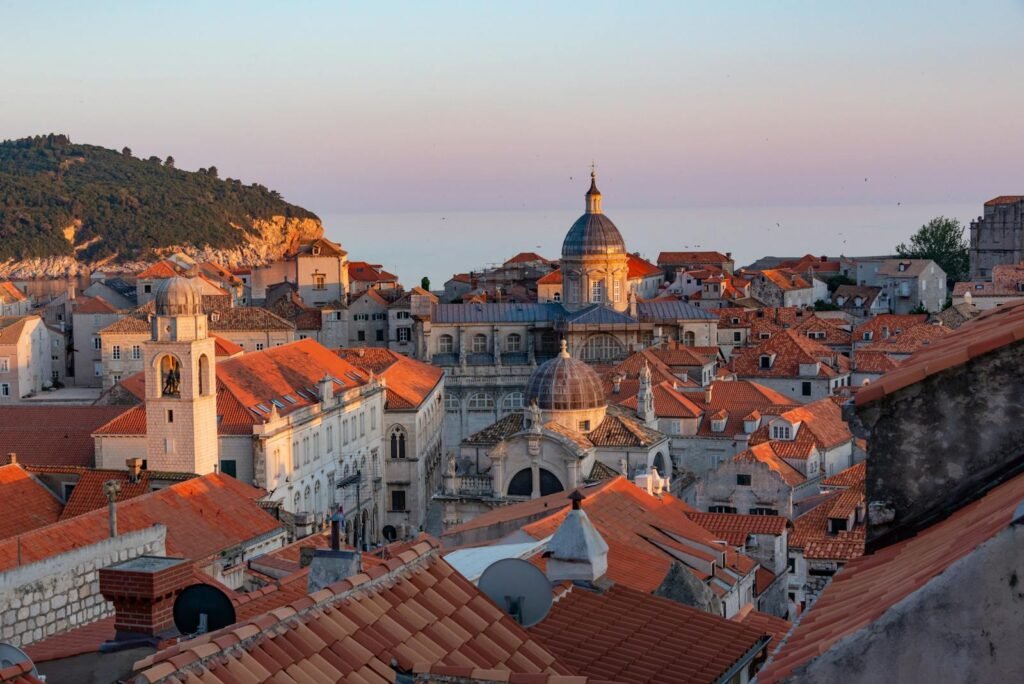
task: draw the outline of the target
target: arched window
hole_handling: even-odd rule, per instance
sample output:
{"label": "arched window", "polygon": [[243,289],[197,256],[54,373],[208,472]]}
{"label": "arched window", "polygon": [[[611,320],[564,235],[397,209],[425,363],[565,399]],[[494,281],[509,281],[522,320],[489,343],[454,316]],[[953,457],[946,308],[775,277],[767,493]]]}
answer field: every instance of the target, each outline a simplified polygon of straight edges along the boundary
{"label": "arched window", "polygon": [[439,353],[454,353],[454,338],[450,335],[444,334],[439,337],[438,344]]}
{"label": "arched window", "polygon": [[521,351],[522,343],[522,339],[520,335],[515,333],[513,333],[506,336],[506,351],[511,352],[517,352]]}
{"label": "arched window", "polygon": [[390,436],[390,455],[392,459],[406,458],[406,435],[404,430],[399,425],[392,429]]}
{"label": "arched window", "polygon": [[292,512],[295,513],[299,512],[301,508],[301,497],[299,492],[296,492],[294,498],[293,504],[293,508]]}
{"label": "arched window", "polygon": [[582,351],[582,360],[590,362],[603,362],[615,360],[625,356],[625,347],[618,339],[611,335],[607,334],[601,334],[591,337],[585,344]]}
{"label": "arched window", "polygon": [[[516,473],[509,483],[507,494],[511,496],[520,496],[527,497],[533,495],[532,472],[531,468],[525,468]],[[539,468],[541,496],[556,493],[565,490],[562,484],[556,475],[545,469]]]}
{"label": "arched window", "polygon": [[177,358],[169,354],[161,357],[159,362],[160,384],[161,389],[159,396],[179,398],[180,394],[181,372],[181,365]]}
{"label": "arched window", "polygon": [[561,293],[560,291],[555,291],[553,297],[553,301],[556,302],[560,302],[562,298]]}
{"label": "arched window", "polygon": [[695,346],[696,342],[695,333],[692,331],[685,331],[682,336],[682,342],[684,346]]}
{"label": "arched window", "polygon": [[457,413],[461,411],[461,405],[458,397],[452,394],[446,394],[444,397],[445,410],[448,412]]}
{"label": "arched window", "polygon": [[303,510],[309,513],[310,509],[311,489],[307,484],[304,491],[304,497],[303,502],[304,506]]}
{"label": "arched window", "polygon": [[521,392],[511,392],[502,398],[502,412],[505,413],[522,409],[524,405],[524,394]]}
{"label": "arched window", "polygon": [[314,510],[318,516],[323,513],[323,509],[321,489],[321,484],[319,480],[317,480],[314,487]]}
{"label": "arched window", "polygon": [[665,477],[667,471],[664,457],[659,451],[655,456],[653,463],[654,468],[657,470],[660,476]]}
{"label": "arched window", "polygon": [[478,393],[469,397],[467,404],[467,409],[470,411],[486,411],[493,410],[495,406],[494,398],[489,395],[482,393]]}
{"label": "arched window", "polygon": [[483,334],[477,334],[473,336],[472,343],[472,351],[475,353],[487,353],[487,337]]}
{"label": "arched window", "polygon": [[206,396],[211,394],[213,385],[209,358],[203,353],[199,358],[199,396]]}

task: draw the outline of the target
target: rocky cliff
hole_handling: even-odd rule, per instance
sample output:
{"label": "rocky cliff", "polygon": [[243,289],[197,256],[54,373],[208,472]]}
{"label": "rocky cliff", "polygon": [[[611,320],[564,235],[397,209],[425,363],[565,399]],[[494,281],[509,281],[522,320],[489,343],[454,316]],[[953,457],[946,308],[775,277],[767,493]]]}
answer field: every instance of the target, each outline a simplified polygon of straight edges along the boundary
{"label": "rocky cliff", "polygon": [[[241,243],[234,247],[197,246],[189,244],[170,245],[153,250],[152,259],[121,259],[117,253],[100,259],[80,259],[75,256],[58,256],[9,259],[0,263],[0,278],[20,280],[35,279],[54,279],[86,275],[102,268],[116,272],[137,272],[143,270],[165,254],[183,252],[196,259],[213,261],[229,268],[257,266],[276,260],[293,248],[302,240],[323,237],[323,228],[319,219],[275,216],[268,219],[256,219],[250,227],[234,226],[242,236]],[[76,227],[74,223],[65,228],[63,232],[78,254],[103,238],[91,238],[87,243],[75,244]]]}

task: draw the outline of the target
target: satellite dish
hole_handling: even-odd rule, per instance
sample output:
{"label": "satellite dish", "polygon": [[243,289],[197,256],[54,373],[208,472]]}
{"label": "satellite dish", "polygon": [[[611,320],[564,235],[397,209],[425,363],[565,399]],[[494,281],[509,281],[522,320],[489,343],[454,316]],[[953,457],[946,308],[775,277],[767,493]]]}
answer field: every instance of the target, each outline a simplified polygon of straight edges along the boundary
{"label": "satellite dish", "polygon": [[13,645],[5,643],[0,643],[0,670],[20,664],[27,663],[31,668],[31,675],[35,677],[39,676],[38,672],[28,655],[19,648]]}
{"label": "satellite dish", "polygon": [[173,607],[173,618],[175,626],[182,635],[200,634],[220,629],[234,624],[236,620],[234,607],[227,595],[214,586],[200,583],[189,586],[178,595]]}
{"label": "satellite dish", "polygon": [[382,530],[382,534],[387,541],[392,542],[396,540],[398,536],[397,530],[394,526],[390,525],[385,525]]}
{"label": "satellite dish", "polygon": [[527,561],[516,558],[505,558],[492,563],[482,574],[478,582],[478,588],[523,627],[530,627],[539,623],[547,616],[553,600],[550,582],[542,571]]}

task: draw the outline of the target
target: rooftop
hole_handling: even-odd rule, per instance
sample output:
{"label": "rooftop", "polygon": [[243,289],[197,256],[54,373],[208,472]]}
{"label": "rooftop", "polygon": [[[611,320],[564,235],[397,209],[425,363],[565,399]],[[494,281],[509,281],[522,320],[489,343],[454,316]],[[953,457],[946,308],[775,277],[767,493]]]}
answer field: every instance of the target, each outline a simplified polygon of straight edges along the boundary
{"label": "rooftop", "polygon": [[95,461],[95,444],[91,435],[98,428],[124,412],[125,406],[9,405],[0,410],[0,454],[16,453],[20,463],[31,465],[56,465],[93,466]]}
{"label": "rooftop", "polygon": [[60,516],[62,507],[61,503],[49,489],[18,464],[0,466],[0,539],[7,539],[57,522]]}

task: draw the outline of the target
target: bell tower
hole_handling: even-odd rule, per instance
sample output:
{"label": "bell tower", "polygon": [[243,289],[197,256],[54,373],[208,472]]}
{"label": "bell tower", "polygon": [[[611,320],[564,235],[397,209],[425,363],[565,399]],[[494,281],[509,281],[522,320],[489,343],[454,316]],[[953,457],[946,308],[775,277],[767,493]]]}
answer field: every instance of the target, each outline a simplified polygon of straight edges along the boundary
{"label": "bell tower", "polygon": [[163,281],[156,293],[151,338],[144,346],[147,435],[147,460],[149,469],[204,474],[214,472],[219,462],[216,408],[215,346],[207,331],[207,317],[202,308],[200,291],[190,278],[174,277]]}

